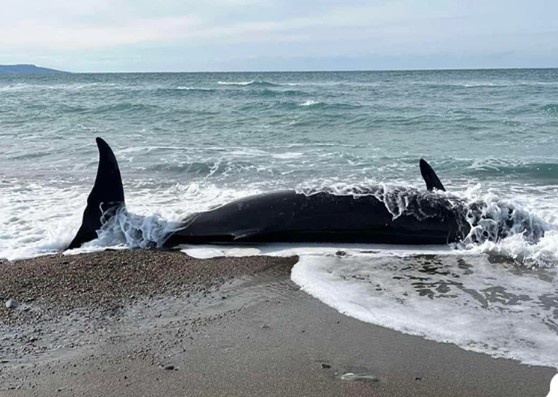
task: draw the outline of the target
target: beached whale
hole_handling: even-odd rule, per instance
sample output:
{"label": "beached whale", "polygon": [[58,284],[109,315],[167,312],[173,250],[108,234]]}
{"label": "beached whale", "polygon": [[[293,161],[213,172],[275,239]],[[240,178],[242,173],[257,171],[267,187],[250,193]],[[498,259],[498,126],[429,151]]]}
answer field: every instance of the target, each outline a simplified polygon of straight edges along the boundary
{"label": "beached whale", "polygon": [[[182,244],[243,243],[373,243],[396,244],[445,244],[459,242],[467,238],[474,242],[488,240],[496,241],[507,236],[511,232],[523,233],[528,238],[536,240],[544,235],[544,230],[516,215],[513,208],[503,207],[503,214],[488,214],[486,203],[480,202],[468,203],[457,197],[447,194],[439,178],[426,161],[420,160],[420,170],[427,186],[426,190],[405,187],[389,188],[383,185],[363,188],[355,188],[345,194],[337,194],[331,191],[283,191],[261,194],[240,199],[208,211],[193,214],[184,219],[180,226],[166,237],[164,247],[171,247]],[[124,192],[118,163],[109,145],[102,138],[97,138],[99,153],[99,166],[94,186],[88,198],[81,227],[68,248],[76,248],[87,242],[97,238],[97,232],[112,215],[125,206]]]}

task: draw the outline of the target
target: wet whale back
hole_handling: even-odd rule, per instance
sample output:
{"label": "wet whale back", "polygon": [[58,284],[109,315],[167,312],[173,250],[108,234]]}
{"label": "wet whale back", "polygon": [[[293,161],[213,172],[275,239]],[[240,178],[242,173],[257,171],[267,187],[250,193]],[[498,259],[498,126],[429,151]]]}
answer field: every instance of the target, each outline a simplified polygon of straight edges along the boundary
{"label": "wet whale back", "polygon": [[411,191],[406,199],[409,207],[400,214],[394,215],[385,203],[375,195],[339,195],[323,192],[308,195],[291,191],[285,191],[254,196],[239,200],[210,211],[194,214],[184,222],[183,228],[172,235],[165,245],[212,243],[303,242],[380,243],[403,244],[443,244],[458,240],[464,234],[460,212],[444,198],[431,193],[423,194],[417,191]]}

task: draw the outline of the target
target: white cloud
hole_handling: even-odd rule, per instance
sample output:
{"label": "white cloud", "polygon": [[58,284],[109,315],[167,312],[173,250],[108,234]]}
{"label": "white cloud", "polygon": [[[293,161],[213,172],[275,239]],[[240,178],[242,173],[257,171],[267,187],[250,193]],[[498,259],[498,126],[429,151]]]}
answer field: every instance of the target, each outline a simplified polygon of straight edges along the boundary
{"label": "white cloud", "polygon": [[[146,9],[127,1],[89,0],[83,1],[57,0],[53,2],[41,2],[29,12],[16,8],[0,20],[0,27],[4,33],[0,36],[0,48],[9,49],[25,47],[74,50],[79,49],[104,48],[132,44],[178,40],[194,40],[208,42],[220,40],[227,42],[258,41],[275,41],[279,40],[296,41],[298,36],[302,42],[338,34],[340,30],[362,27],[384,29],[394,24],[406,23],[415,19],[414,13],[400,1],[381,2],[370,5],[344,5],[330,6],[317,13],[306,12],[307,16],[298,16],[298,13],[284,12],[293,15],[274,17],[268,13],[260,13],[259,7],[265,8],[271,6],[271,1],[243,0],[211,0],[195,7],[188,14],[148,17]],[[226,14],[244,10],[244,18],[249,20],[238,22],[235,18],[227,19]]]}
{"label": "white cloud", "polygon": [[185,16],[172,18],[172,17],[153,19],[141,19],[124,22],[120,24],[113,24],[100,26],[82,25],[54,26],[39,20],[24,20],[3,29],[4,34],[0,35],[0,48],[7,49],[12,49],[25,47],[30,48],[44,48],[56,50],[82,50],[96,48],[103,48],[157,41],[163,41],[182,37],[189,32],[193,32],[200,23],[196,17]]}
{"label": "white cloud", "polygon": [[46,8],[43,4],[21,18],[2,18],[0,24],[3,33],[0,37],[0,49],[23,48],[46,48],[56,50],[68,50],[115,47],[130,44],[192,40],[208,42],[215,41],[232,42],[273,41],[282,40],[303,42],[328,36],[334,30],[351,29],[367,27],[368,32],[373,28],[386,29],[391,25],[412,22],[416,17],[414,12],[400,2],[384,2],[373,5],[363,5],[331,7],[315,15],[283,17],[278,19],[268,15],[252,15],[251,21],[245,22],[211,20],[216,7],[222,15],[242,7],[250,11],[250,7],[270,5],[268,1],[244,0],[213,0],[204,3],[204,7],[195,8],[196,13],[176,16],[150,17],[130,17],[141,12],[141,8],[131,12],[131,2],[120,1],[113,3],[103,0],[80,2],[64,0],[57,0]]}

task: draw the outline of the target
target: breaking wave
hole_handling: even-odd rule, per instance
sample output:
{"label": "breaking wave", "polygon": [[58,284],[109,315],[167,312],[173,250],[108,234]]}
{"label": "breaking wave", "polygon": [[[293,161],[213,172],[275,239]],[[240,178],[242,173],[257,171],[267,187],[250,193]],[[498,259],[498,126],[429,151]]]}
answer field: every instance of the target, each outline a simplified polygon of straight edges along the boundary
{"label": "breaking wave", "polygon": [[143,249],[162,248],[169,235],[173,232],[180,229],[180,223],[166,220],[162,218],[160,214],[154,214],[146,216],[137,215],[129,212],[123,207],[117,209],[115,213],[111,214],[104,214],[104,216],[110,216],[109,220],[102,227],[99,231],[97,245],[103,247],[117,246],[122,244],[130,248],[139,248]]}
{"label": "breaking wave", "polygon": [[262,80],[252,80],[248,81],[218,81],[217,83],[218,85],[233,86],[245,86],[266,87],[272,87],[281,86],[281,84],[274,83]]}

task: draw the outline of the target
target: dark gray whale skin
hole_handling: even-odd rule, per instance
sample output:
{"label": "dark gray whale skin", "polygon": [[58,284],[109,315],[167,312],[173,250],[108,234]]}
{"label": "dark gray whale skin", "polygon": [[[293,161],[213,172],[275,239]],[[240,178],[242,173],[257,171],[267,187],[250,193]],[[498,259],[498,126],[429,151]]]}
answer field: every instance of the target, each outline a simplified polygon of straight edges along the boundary
{"label": "dark gray whale skin", "polygon": [[[230,203],[210,211],[194,214],[185,220],[182,228],[170,236],[165,245],[170,247],[182,244],[239,243],[367,243],[424,245],[435,244],[446,244],[461,241],[470,232],[470,226],[464,216],[466,212],[459,200],[433,191],[445,189],[437,175],[427,162],[421,159],[419,163],[421,172],[427,187],[427,191],[403,188],[387,192],[381,187],[370,187],[352,194],[341,195],[328,192],[298,193],[294,191],[282,191],[251,196]],[[405,200],[405,209],[395,217],[388,209],[384,199],[393,202]]]}
{"label": "dark gray whale skin", "polygon": [[294,191],[283,191],[247,197],[222,206],[210,211],[194,214],[184,221],[183,228],[170,236],[165,245],[171,247],[180,244],[242,243],[291,243],[295,242],[310,243],[374,243],[397,244],[445,244],[462,240],[469,232],[469,225],[462,216],[463,212],[443,195],[433,192],[412,190],[403,192],[408,203],[406,210],[396,218],[387,209],[386,204],[374,195],[340,195],[324,192],[309,194],[298,193]]}
{"label": "dark gray whale skin", "polygon": [[[306,194],[293,191],[281,191],[247,197],[227,204],[212,210],[191,215],[183,221],[176,231],[169,235],[164,246],[171,247],[182,244],[241,243],[374,243],[397,244],[445,244],[460,241],[469,233],[470,227],[466,220],[464,207],[449,196],[435,191],[444,189],[436,174],[425,161],[421,160],[421,170],[427,186],[426,191],[401,187],[386,192],[381,186],[367,188],[354,194],[341,195],[323,191]],[[97,232],[119,208],[125,208],[124,193],[118,163],[109,145],[102,138],[97,138],[99,153],[99,166],[94,186],[88,198],[81,227],[68,248],[76,248],[97,237]],[[397,210],[400,201],[404,202],[403,210]],[[388,207],[398,211],[389,211]]]}

